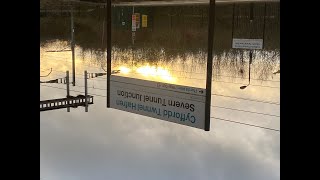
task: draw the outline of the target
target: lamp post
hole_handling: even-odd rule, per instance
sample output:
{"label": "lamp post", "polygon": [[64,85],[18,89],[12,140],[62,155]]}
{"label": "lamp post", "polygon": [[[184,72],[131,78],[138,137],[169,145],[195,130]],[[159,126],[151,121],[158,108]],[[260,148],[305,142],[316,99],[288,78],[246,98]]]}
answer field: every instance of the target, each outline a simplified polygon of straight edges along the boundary
{"label": "lamp post", "polygon": [[248,85],[242,86],[241,85],[240,89],[244,89],[250,85],[250,81],[251,71],[252,55],[252,50],[250,50],[249,59],[250,57],[249,62],[249,81]]}
{"label": "lamp post", "polygon": [[[252,54],[253,54],[252,50],[250,50],[249,55],[249,81],[248,85],[242,86],[241,85],[240,89],[244,89],[248,87],[250,84],[251,67],[252,59]],[[250,34],[250,39],[251,37],[252,30],[253,14],[253,7],[254,7],[253,3],[250,3],[250,29],[251,27]]]}

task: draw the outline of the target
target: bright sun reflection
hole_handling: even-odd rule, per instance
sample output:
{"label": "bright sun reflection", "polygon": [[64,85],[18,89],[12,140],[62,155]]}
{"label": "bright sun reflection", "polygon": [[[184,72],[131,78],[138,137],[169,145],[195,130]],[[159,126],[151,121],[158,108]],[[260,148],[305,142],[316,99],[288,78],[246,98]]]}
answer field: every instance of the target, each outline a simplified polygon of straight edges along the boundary
{"label": "bright sun reflection", "polygon": [[127,74],[131,72],[131,69],[127,68],[128,67],[121,66],[120,68],[119,66],[120,73]]}
{"label": "bright sun reflection", "polygon": [[155,78],[161,80],[168,82],[175,82],[175,78],[173,78],[169,71],[161,67],[158,67],[146,65],[147,66],[143,66],[136,69],[136,72],[144,76]]}

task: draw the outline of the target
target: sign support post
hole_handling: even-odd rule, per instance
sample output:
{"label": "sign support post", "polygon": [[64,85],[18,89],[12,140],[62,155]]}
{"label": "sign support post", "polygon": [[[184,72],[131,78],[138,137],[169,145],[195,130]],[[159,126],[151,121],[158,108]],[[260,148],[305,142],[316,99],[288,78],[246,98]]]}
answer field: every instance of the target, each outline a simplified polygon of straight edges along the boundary
{"label": "sign support post", "polygon": [[74,24],[73,13],[73,9],[72,7],[70,12],[71,14],[71,42],[72,58],[72,74],[73,74],[72,78],[73,82],[72,81],[74,87],[75,85],[75,49],[74,34]]}
{"label": "sign support post", "polygon": [[85,89],[85,112],[88,112],[88,88],[87,85],[88,87],[87,82],[88,76],[87,75],[87,71],[84,71],[84,75]]}
{"label": "sign support post", "polygon": [[208,39],[208,43],[207,68],[206,87],[206,92],[205,111],[205,131],[210,131],[210,123],[211,103],[211,97],[212,81],[213,55],[213,50],[214,34],[215,14],[215,0],[210,0],[209,13],[209,20]]}
{"label": "sign support post", "polygon": [[[66,71],[66,78],[67,92],[67,98],[71,97],[70,96],[69,82],[69,71]],[[67,112],[70,112],[70,107],[67,107]],[[69,105],[69,101],[68,99],[68,103]]]}
{"label": "sign support post", "polygon": [[107,0],[107,107],[110,108],[110,85],[111,67],[111,0]]}

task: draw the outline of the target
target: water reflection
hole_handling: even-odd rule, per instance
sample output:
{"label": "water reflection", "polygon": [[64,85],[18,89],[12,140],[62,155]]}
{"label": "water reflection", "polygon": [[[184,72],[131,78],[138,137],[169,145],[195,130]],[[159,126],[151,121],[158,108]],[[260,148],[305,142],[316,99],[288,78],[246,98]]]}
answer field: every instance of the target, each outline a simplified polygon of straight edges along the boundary
{"label": "water reflection", "polygon": [[[112,58],[113,66],[120,65],[143,66],[146,64],[157,67],[161,64],[165,64],[167,69],[171,62],[179,62],[184,71],[195,73],[205,73],[206,54],[207,38],[208,13],[206,6],[202,5],[197,5],[193,6],[139,7],[135,7],[134,13],[146,14],[148,17],[148,26],[145,28],[136,29],[134,45],[132,42],[131,21],[132,7],[113,7],[112,16],[113,29],[112,30]],[[250,5],[246,3],[217,4],[214,50],[214,78],[218,79],[222,76],[231,76],[244,78],[248,78],[248,51],[242,50],[231,49],[231,45],[232,37],[238,37],[247,38],[250,28],[248,22]],[[264,50],[255,50],[253,54],[252,75],[253,79],[258,79],[267,80],[273,77],[272,73],[279,69],[280,56],[279,35],[279,3],[272,2],[262,3],[254,3],[254,18],[251,37],[258,38],[264,38]],[[105,67],[106,54],[105,21],[104,7],[87,5],[83,7],[79,5],[79,9],[93,9],[92,11],[75,13],[75,40],[78,47],[77,54],[81,54],[80,59],[84,61],[89,61],[97,66]],[[45,15],[40,19],[41,27],[40,45],[43,46],[53,40],[59,39],[66,44],[70,38],[70,17],[53,15]],[[60,50],[56,47],[53,47],[54,50]],[[170,69],[174,68],[176,71],[176,67],[169,67]],[[91,58],[84,57],[89,55]],[[63,49],[67,47],[59,47]]]}
{"label": "water reflection", "polygon": [[[87,70],[89,74],[102,74],[88,79],[88,93],[94,96],[94,104],[89,107],[89,112],[85,113],[83,108],[71,109],[71,113],[67,113],[65,109],[40,113],[41,117],[41,174],[49,179],[53,177],[60,179],[113,179],[117,178],[144,179],[153,179],[157,173],[160,179],[173,179],[162,172],[180,172],[176,179],[213,179],[279,179],[279,133],[271,132],[263,129],[211,119],[211,132],[203,132],[196,129],[157,120],[151,118],[106,108],[106,78],[105,74],[106,60],[104,17],[105,11],[104,7],[86,5],[79,7],[79,13],[75,13],[76,71],[76,86],[70,86],[70,95],[84,94],[84,71]],[[279,129],[280,82],[279,3],[257,3],[254,37],[260,38],[262,34],[264,14],[266,14],[265,22],[265,45],[263,50],[254,51],[251,67],[251,84],[244,91],[238,87],[248,84],[249,51],[231,49],[232,28],[234,37],[247,35],[247,25],[239,26],[245,22],[248,9],[246,4],[218,4],[214,48],[214,63],[211,110],[213,116],[255,125]],[[118,7],[114,9],[114,15],[112,35],[112,69],[117,76],[124,76],[205,88],[207,32],[207,7],[198,6],[153,7],[135,8],[135,12],[148,15],[148,28],[137,30],[135,43],[132,44],[131,25],[128,21],[133,7]],[[70,46],[70,17],[68,13],[54,14],[49,11],[40,18],[40,75],[47,75],[52,67],[52,71],[47,77],[41,77],[40,81],[46,82],[65,77],[67,69],[71,75],[72,66],[71,57]],[[59,83],[41,84],[41,100],[66,97],[66,84]],[[143,168],[148,174],[140,175]],[[118,170],[128,172],[126,176]],[[264,114],[249,113],[247,112],[259,112]],[[256,176],[247,172],[256,172]]]}
{"label": "water reflection", "polygon": [[[119,71],[116,75],[183,85],[205,88],[207,52],[206,53],[207,42],[208,8],[204,5],[193,5],[195,6],[135,7],[133,12],[148,16],[147,27],[136,29],[134,42],[132,39],[131,18],[133,7],[114,6],[112,10],[112,71]],[[270,2],[264,3],[254,2],[254,18],[252,27],[248,26],[249,11],[251,6],[247,3],[235,3],[217,4],[216,15],[213,68],[213,92],[217,94],[231,95],[237,94],[241,87],[248,84],[250,74],[250,86],[245,88],[241,95],[274,102],[279,102],[279,74],[275,74],[280,68],[279,27],[279,3]],[[106,68],[106,62],[105,7],[87,5],[78,7],[84,11],[74,13],[76,53],[76,83],[79,87],[83,86],[83,73],[86,69],[89,74],[101,74],[101,76],[90,79],[89,86],[94,92],[98,90],[97,95],[105,94],[106,84],[106,78],[103,74]],[[71,56],[70,47],[70,16],[65,13],[59,15],[59,13],[53,14],[44,14],[40,19],[40,41],[41,71],[53,68],[52,73],[47,77],[43,77],[41,81],[46,82],[64,77],[67,70],[71,73]],[[231,48],[232,37],[239,38],[247,38],[249,31],[253,32],[249,36],[256,38],[264,38],[264,48],[260,50],[254,50],[251,65],[249,61],[249,51]],[[265,99],[259,92],[264,92]]]}
{"label": "water reflection", "polygon": [[[157,61],[151,62],[136,55],[134,60],[131,55],[132,51],[125,51],[114,48],[112,52],[114,52],[112,59],[112,70],[121,70],[116,75],[131,77],[155,81],[205,88],[206,68],[206,64],[198,61],[204,56],[202,52],[195,54],[187,54],[183,57],[177,57],[169,62],[161,58]],[[221,57],[221,61],[214,63],[213,84],[214,89],[218,87],[224,88],[231,87],[239,89],[239,87],[248,84],[248,70],[249,62],[245,61],[240,63],[225,55]],[[264,61],[263,56],[273,56],[273,53],[267,54],[265,51],[264,54],[259,54],[255,56],[251,66],[251,81],[250,88],[246,88],[246,91],[251,88],[255,87],[260,88],[265,88],[271,90],[279,90],[279,86],[280,76],[273,73],[279,70],[279,62],[275,61]],[[40,48],[41,54],[41,71],[53,68],[53,73],[45,79],[58,78],[65,75],[65,71],[69,70],[71,74],[71,52],[46,52],[50,49],[61,49],[65,46],[57,46],[64,43],[57,41]],[[105,59],[105,53],[100,53],[97,60],[97,55],[92,52],[85,52],[81,51],[81,47],[76,47],[76,75],[79,79],[83,78],[83,73],[86,69],[90,73],[105,73],[106,66]],[[102,81],[107,79],[105,76],[97,78]],[[101,84],[105,87],[105,82]],[[160,55],[164,52],[158,52]]]}

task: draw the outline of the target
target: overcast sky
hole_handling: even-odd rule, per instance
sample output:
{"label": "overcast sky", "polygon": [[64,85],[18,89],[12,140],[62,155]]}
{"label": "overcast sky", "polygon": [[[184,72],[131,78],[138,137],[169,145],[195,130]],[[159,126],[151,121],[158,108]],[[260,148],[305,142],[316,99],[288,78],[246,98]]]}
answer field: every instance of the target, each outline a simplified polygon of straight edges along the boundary
{"label": "overcast sky", "polygon": [[41,177],[50,180],[89,180],[122,179],[198,179],[256,180],[270,180],[279,179],[280,171],[279,156],[280,146],[279,133],[213,120],[210,133],[200,130],[159,120],[105,108],[105,102],[95,99],[95,105],[89,108],[89,112],[85,113],[83,108],[73,109],[68,113],[62,110],[41,113],[40,139]]}

